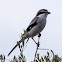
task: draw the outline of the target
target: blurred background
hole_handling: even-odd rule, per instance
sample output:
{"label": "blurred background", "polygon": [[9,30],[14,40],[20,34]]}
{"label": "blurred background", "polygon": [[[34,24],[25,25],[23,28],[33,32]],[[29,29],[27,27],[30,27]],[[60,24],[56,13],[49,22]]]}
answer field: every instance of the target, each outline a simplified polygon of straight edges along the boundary
{"label": "blurred background", "polygon": [[[49,14],[47,18],[47,23],[45,29],[42,31],[40,41],[40,48],[46,49],[50,49],[48,51],[52,50],[51,49],[56,53],[54,54],[58,54],[61,58],[62,56],[62,7],[61,9],[62,4],[62,0],[0,0],[0,54],[4,54],[6,57],[6,58],[11,60],[15,54],[18,58],[18,56],[20,53],[18,46],[12,53],[9,57],[7,55],[17,42],[18,41],[20,40],[21,34],[22,32],[23,34],[23,30],[26,29],[31,21],[35,16],[38,11],[38,10],[42,9],[46,9],[51,12],[50,16]],[[25,49],[24,50],[24,54],[26,57],[27,62],[29,62],[33,60],[34,59],[34,55],[36,50],[36,45],[30,37],[28,44],[27,42]],[[42,56],[46,54],[47,50],[39,50],[38,53]],[[37,41],[38,39],[37,35],[36,37],[33,38]]]}

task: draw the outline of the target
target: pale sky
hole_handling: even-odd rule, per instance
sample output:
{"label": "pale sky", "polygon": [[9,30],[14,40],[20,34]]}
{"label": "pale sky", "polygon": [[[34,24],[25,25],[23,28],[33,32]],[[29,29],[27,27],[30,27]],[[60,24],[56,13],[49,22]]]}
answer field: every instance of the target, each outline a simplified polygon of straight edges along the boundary
{"label": "pale sky", "polygon": [[[20,52],[19,53],[19,48],[17,47],[8,58],[7,55],[9,52],[14,46],[20,38],[21,33],[23,33],[23,29],[26,29],[31,21],[35,16],[38,10],[42,9],[46,9],[51,12],[50,16],[49,14],[47,18],[47,23],[45,28],[42,32],[41,34],[42,34],[41,38],[40,39],[40,48],[46,49],[45,48],[49,49],[50,52],[51,48],[55,53],[56,54],[58,54],[61,58],[62,54],[62,0],[0,0],[0,54],[2,54],[6,55],[7,60],[8,59],[12,59],[15,54],[18,58],[18,56]],[[34,58],[35,51],[36,49],[36,45],[31,38],[27,44],[27,46],[24,51],[24,54],[26,57],[27,62],[29,62],[33,60]],[[46,51],[41,50],[37,52],[40,53],[41,56],[45,55],[47,51]],[[37,41],[37,37],[35,37],[36,42]]]}

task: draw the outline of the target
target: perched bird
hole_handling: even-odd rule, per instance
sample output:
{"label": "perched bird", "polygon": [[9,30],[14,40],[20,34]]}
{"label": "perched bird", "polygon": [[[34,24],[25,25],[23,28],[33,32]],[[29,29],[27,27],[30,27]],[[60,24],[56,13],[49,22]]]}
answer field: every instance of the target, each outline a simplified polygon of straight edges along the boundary
{"label": "perched bird", "polygon": [[[31,22],[26,30],[26,33],[23,34],[23,38],[25,39],[29,37],[30,38],[31,36],[32,40],[34,36],[39,35],[40,35],[40,33],[44,28],[46,24],[46,19],[48,14],[50,14],[50,12],[49,11],[45,9],[42,9],[38,11],[36,15]],[[16,44],[13,49],[9,52],[8,57],[11,53],[11,52],[19,45]],[[22,38],[19,42],[19,43],[23,42],[23,40]]]}

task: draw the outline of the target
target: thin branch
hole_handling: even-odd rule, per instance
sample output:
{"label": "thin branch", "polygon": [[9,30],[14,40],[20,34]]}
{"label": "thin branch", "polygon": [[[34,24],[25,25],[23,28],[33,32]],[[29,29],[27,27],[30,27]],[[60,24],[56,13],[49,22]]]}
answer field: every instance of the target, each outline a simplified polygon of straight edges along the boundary
{"label": "thin branch", "polygon": [[40,50],[50,50],[48,49],[39,48],[37,48]]}
{"label": "thin branch", "polygon": [[[35,54],[34,61],[35,62],[36,55],[38,50],[38,48],[40,44],[39,45],[39,40],[38,38],[38,43],[36,43],[37,46]],[[39,38],[40,38],[40,37],[39,36]]]}

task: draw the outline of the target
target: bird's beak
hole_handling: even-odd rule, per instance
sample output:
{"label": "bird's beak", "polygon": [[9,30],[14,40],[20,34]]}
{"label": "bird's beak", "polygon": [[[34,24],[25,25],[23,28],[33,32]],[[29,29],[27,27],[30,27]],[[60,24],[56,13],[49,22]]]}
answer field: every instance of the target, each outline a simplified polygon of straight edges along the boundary
{"label": "bird's beak", "polygon": [[48,14],[51,14],[51,12],[48,12]]}

